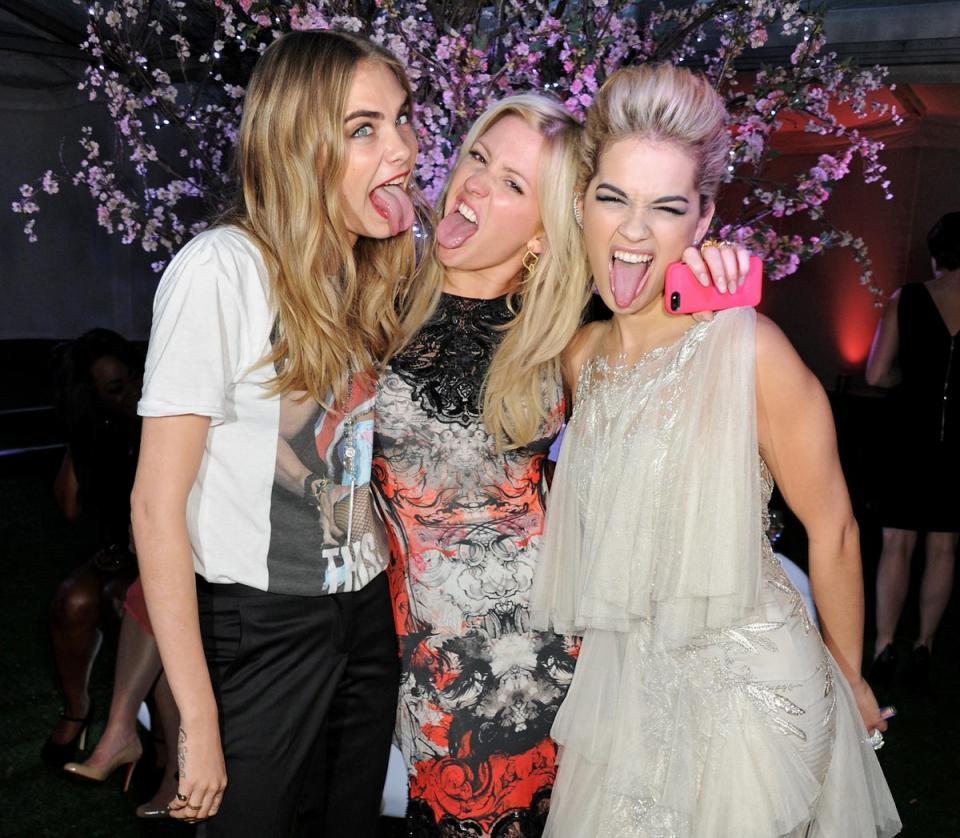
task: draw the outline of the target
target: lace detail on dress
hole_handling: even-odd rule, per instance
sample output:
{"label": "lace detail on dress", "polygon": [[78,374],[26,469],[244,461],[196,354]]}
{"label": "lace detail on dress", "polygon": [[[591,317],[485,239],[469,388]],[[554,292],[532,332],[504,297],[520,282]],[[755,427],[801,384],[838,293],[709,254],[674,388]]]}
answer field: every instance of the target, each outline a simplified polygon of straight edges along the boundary
{"label": "lace detail on dress", "polygon": [[457,422],[466,428],[481,415],[481,392],[492,357],[503,336],[502,327],[516,316],[508,307],[507,296],[490,299],[476,299],[455,296],[443,293],[435,314],[408,346],[391,361],[391,368],[412,390],[412,399],[428,406],[428,413],[447,423]]}

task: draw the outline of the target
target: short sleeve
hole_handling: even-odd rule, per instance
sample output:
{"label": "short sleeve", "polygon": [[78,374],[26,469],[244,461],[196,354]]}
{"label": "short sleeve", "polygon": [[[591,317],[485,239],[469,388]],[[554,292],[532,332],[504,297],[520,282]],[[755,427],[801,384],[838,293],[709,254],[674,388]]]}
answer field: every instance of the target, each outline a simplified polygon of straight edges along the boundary
{"label": "short sleeve", "polygon": [[256,265],[248,252],[231,244],[230,239],[217,229],[193,239],[173,260],[163,275],[155,297],[152,327],[145,368],[143,394],[137,410],[141,416],[152,417],[194,414],[210,417],[212,426],[225,420],[229,390],[244,368],[244,319],[237,288],[246,278],[240,275],[249,271],[256,280]]}

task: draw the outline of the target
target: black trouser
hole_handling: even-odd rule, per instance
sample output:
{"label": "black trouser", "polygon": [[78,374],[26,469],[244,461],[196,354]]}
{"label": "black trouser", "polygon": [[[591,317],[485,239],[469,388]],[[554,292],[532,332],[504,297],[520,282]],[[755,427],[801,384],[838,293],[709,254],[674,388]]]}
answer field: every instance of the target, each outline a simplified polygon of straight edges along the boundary
{"label": "black trouser", "polygon": [[197,579],[201,632],[218,706],[228,783],[219,813],[202,826],[199,834],[219,838],[288,838],[291,834],[332,838],[373,838],[376,832],[395,716],[399,676],[399,662],[386,577],[384,572],[358,592],[311,597],[274,594],[240,585],[216,585]]}

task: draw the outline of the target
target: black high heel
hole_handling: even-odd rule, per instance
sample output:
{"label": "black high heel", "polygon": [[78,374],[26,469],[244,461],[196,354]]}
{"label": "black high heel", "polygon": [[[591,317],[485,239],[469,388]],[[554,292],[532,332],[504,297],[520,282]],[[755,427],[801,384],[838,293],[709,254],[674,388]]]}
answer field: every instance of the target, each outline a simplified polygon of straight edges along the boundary
{"label": "black high heel", "polygon": [[74,717],[61,713],[60,720],[81,723],[81,727],[77,734],[70,740],[64,743],[56,743],[50,737],[43,745],[40,755],[42,762],[53,767],[62,768],[64,764],[76,760],[80,753],[85,749],[87,733],[95,711],[95,704],[91,698],[88,711],[85,717]]}

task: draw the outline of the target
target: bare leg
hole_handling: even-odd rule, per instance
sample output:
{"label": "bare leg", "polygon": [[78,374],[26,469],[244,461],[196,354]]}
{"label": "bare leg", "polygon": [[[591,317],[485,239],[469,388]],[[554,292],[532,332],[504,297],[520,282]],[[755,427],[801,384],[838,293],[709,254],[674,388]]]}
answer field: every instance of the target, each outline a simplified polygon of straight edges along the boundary
{"label": "bare leg", "polygon": [[[102,634],[100,630],[102,577],[91,562],[87,562],[61,584],[50,608],[50,624],[55,666],[65,701],[64,715],[80,719],[87,715],[90,705],[88,686],[91,668],[102,641]],[[82,722],[59,720],[50,738],[57,744],[69,742],[80,730]]]}
{"label": "bare leg", "polygon": [[150,816],[146,813],[164,811],[176,793],[178,782],[176,777],[177,761],[177,739],[179,727],[179,713],[165,675],[161,673],[154,692],[154,698],[157,714],[163,732],[166,755],[166,762],[160,786],[150,800],[138,807],[137,814],[142,817]]}
{"label": "bare leg", "polygon": [[918,534],[914,531],[890,528],[883,528],[883,546],[879,562],[876,585],[877,607],[876,617],[877,633],[874,650],[874,657],[880,654],[887,645],[892,643],[908,590],[911,558]]}
{"label": "bare leg", "polygon": [[932,650],[933,639],[942,616],[950,598],[953,585],[955,559],[958,537],[957,533],[932,532],[927,535],[926,544],[926,561],[920,590],[920,631],[915,646],[924,646]]}
{"label": "bare leg", "polygon": [[84,764],[99,768],[109,764],[116,755],[137,738],[136,719],[138,708],[151,689],[161,670],[160,656],[155,640],[131,615],[125,614],[122,621],[118,646],[114,685],[108,721],[105,730],[94,751]]}

